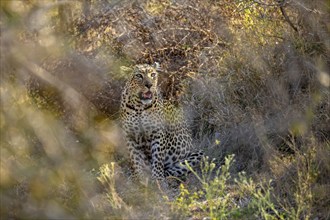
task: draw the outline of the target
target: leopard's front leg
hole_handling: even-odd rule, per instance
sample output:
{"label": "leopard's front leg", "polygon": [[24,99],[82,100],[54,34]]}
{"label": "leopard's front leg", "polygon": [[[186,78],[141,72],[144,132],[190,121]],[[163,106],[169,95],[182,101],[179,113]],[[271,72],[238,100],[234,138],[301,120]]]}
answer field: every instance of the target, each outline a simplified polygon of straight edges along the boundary
{"label": "leopard's front leg", "polygon": [[147,168],[146,169],[147,165],[145,164],[146,160],[146,156],[141,150],[143,146],[140,145],[143,143],[140,143],[132,139],[127,138],[128,147],[130,158],[132,169],[132,174],[131,178],[135,181],[143,182],[146,181],[146,176],[144,172]]}
{"label": "leopard's front leg", "polygon": [[162,131],[159,131],[152,136],[151,146],[152,164],[152,176],[163,189],[167,189],[167,183],[165,178],[164,161],[165,154],[164,149],[164,142],[163,135]]}

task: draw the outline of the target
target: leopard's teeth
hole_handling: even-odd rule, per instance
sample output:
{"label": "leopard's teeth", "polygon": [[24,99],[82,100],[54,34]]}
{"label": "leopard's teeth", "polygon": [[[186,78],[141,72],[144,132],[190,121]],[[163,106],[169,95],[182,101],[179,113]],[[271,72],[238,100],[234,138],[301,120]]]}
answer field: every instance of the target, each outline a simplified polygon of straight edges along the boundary
{"label": "leopard's teeth", "polygon": [[141,100],[143,104],[151,104],[152,103],[152,99],[145,99]]}

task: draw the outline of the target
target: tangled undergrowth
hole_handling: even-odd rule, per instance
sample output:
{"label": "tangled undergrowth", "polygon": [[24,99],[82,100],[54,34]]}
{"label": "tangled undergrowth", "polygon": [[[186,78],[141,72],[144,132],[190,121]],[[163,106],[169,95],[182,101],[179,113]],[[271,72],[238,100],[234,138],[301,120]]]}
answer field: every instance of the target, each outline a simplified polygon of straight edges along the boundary
{"label": "tangled undergrowth", "polygon": [[[330,185],[330,110],[329,3],[323,0],[263,1],[250,0],[188,1],[184,0],[92,1],[55,1],[1,1],[0,27],[1,31],[1,115],[1,162],[0,167],[1,219],[18,219],[22,218],[43,219],[294,219],[329,219]],[[171,198],[151,186],[138,187],[128,181],[128,158],[118,119],[121,90],[133,64],[156,62],[161,63],[163,71],[160,85],[164,99],[183,107],[194,138],[195,146],[204,150],[207,156],[200,169],[192,172],[185,182],[181,182],[177,195]]]}

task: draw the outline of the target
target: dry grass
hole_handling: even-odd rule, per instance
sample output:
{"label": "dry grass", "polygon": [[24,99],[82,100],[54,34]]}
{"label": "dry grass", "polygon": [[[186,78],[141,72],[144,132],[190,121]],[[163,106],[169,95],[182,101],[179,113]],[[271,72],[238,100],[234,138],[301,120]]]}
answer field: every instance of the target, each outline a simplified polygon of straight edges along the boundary
{"label": "dry grass", "polygon": [[[167,218],[210,217],[208,202],[221,202],[215,193],[207,198],[194,196],[194,190],[212,192],[212,185],[217,178],[213,172],[206,185],[196,183],[198,179],[191,177],[182,192],[189,194],[177,205],[187,211],[179,214],[174,202],[166,200],[151,187],[139,188],[127,182],[128,170],[127,154],[117,119],[121,90],[128,75],[125,67],[138,63],[160,62],[164,71],[160,85],[164,98],[183,106],[193,134],[195,145],[215,160],[216,167],[223,165],[227,156],[235,153],[235,162],[229,167],[230,173],[224,187],[229,199],[243,199],[247,204],[234,210],[232,204],[225,210],[212,209],[212,217],[232,213],[228,218],[258,218],[271,219],[276,215],[294,219],[329,219],[330,151],[330,111],[329,2],[318,0],[313,2],[298,0],[279,5],[274,1],[166,1],[88,1],[83,2],[1,1],[1,141],[1,190],[1,218],[85,218],[89,219],[146,218]],[[243,170],[253,181],[246,184],[233,181]]]}

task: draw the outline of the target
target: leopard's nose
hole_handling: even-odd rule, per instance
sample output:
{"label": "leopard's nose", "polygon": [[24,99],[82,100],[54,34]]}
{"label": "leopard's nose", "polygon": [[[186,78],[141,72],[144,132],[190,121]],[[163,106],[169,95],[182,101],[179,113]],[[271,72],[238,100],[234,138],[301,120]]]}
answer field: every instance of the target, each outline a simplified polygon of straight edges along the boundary
{"label": "leopard's nose", "polygon": [[149,90],[152,86],[152,83],[150,81],[146,81],[145,84],[145,85]]}

